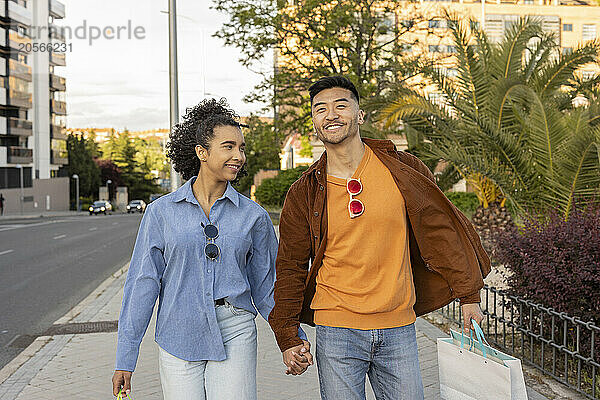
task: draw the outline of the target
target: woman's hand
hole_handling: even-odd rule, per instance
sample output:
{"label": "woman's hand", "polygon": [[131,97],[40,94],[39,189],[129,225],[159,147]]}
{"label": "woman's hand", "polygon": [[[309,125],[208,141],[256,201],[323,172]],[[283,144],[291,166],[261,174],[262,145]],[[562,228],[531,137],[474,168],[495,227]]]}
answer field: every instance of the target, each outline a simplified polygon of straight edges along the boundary
{"label": "woman's hand", "polygon": [[115,397],[118,396],[120,390],[121,392],[129,395],[131,388],[131,380],[132,372],[127,371],[115,370],[112,380],[113,386],[113,394]]}

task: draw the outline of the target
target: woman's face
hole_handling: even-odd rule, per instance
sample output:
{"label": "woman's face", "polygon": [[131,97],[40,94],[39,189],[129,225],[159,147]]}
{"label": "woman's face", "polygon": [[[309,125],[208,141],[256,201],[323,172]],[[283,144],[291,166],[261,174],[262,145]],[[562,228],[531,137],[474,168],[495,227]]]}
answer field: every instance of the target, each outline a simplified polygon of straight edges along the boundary
{"label": "woman's face", "polygon": [[197,155],[201,161],[201,169],[213,176],[218,181],[230,181],[234,180],[244,164],[246,160],[244,138],[239,128],[232,126],[219,126],[214,129],[214,135],[212,139],[209,143],[209,151],[200,146],[196,146],[196,151]]}

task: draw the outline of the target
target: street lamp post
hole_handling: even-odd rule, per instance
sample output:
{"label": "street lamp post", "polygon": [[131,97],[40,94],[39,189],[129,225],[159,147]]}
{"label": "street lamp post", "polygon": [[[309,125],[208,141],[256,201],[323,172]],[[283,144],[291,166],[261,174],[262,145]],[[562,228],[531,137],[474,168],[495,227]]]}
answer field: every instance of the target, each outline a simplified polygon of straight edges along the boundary
{"label": "street lamp post", "polygon": [[23,171],[23,167],[20,163],[15,166],[20,170],[20,188],[21,192],[20,201],[20,212],[22,216],[24,212],[24,192]]}
{"label": "street lamp post", "polygon": [[112,184],[112,179],[111,181],[110,179],[106,181],[107,195],[107,199],[110,203],[110,196],[109,185]]}
{"label": "street lamp post", "polygon": [[79,212],[81,211],[80,207],[79,190],[79,177],[77,174],[73,174],[72,178],[76,180],[76,197],[77,211]]}
{"label": "street lamp post", "polygon": [[[176,0],[169,0],[168,17],[169,15],[169,64],[170,110],[170,128],[172,129],[178,122],[179,109],[178,100],[178,80],[177,57],[177,36],[176,13]],[[179,176],[171,162],[170,179],[171,191],[175,191],[179,186]]]}

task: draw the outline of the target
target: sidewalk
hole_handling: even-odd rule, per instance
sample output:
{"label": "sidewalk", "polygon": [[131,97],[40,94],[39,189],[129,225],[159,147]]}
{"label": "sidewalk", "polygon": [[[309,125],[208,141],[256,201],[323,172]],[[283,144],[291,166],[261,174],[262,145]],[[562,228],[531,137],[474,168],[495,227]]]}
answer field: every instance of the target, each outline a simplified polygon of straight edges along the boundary
{"label": "sidewalk", "polygon": [[[103,333],[69,334],[40,337],[20,355],[0,371],[0,400],[59,400],[67,397],[80,400],[95,400],[111,398],[111,379],[113,371],[117,335],[115,331]],[[318,380],[316,368],[312,367],[300,377],[285,376],[280,353],[268,324],[260,316],[256,320],[258,332],[258,400],[292,399],[319,400]],[[65,316],[58,320],[55,324],[66,324],[107,321],[117,321],[126,273],[125,266],[94,290],[92,294]],[[163,400],[158,373],[157,346],[154,340],[154,318],[142,343],[137,367],[132,380],[134,400]],[[428,322],[419,318],[417,322],[417,337],[422,375],[426,400],[439,399],[439,391],[436,338],[448,336]],[[314,344],[314,329],[304,326],[310,341]],[[546,398],[532,391],[529,398],[533,400]],[[368,393],[367,399],[375,399],[367,383]],[[81,325],[61,325],[65,327],[81,327]]]}
{"label": "sidewalk", "polygon": [[35,212],[31,212],[22,214],[18,213],[14,214],[5,214],[0,217],[0,222],[4,221],[17,220],[22,220],[38,218],[43,217],[57,217],[72,216],[87,215],[89,211],[83,211],[79,212],[75,211],[39,211]]}

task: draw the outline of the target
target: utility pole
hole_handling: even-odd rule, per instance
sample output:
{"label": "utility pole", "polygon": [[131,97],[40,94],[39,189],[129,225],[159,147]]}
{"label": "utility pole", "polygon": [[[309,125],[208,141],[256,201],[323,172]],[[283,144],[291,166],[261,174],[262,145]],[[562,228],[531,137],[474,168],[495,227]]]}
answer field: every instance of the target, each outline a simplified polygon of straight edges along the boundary
{"label": "utility pole", "polygon": [[[173,128],[179,121],[178,90],[177,50],[177,36],[176,13],[176,0],[169,0],[169,7],[168,11],[169,23],[169,60],[170,114],[170,125],[171,133]],[[172,162],[171,161],[170,178],[171,191],[177,190],[180,185],[180,179],[179,175],[174,169]]]}
{"label": "utility pole", "polygon": [[77,174],[73,174],[72,178],[75,179],[76,183],[76,208],[79,213],[81,210],[79,197],[79,177]]}

